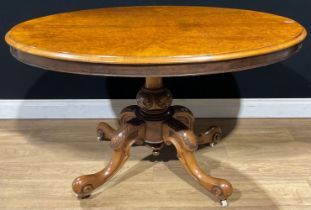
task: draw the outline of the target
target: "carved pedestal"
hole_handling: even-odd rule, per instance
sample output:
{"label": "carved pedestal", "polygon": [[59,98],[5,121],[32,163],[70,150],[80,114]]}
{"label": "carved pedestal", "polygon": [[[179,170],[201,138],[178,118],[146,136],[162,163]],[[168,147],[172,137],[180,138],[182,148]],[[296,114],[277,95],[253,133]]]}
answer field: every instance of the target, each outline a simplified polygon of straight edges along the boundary
{"label": "carved pedestal", "polygon": [[227,205],[227,199],[232,193],[232,187],[230,183],[223,179],[219,179],[208,175],[201,170],[195,158],[194,153],[200,144],[207,144],[214,145],[221,137],[221,130],[217,127],[212,127],[206,132],[197,136],[193,133],[194,119],[192,112],[187,108],[180,106],[171,106],[172,102],[172,95],[170,91],[162,86],[162,82],[161,78],[147,78],[145,87],[142,88],[137,95],[137,105],[127,107],[122,111],[120,121],[120,127],[117,131],[105,123],[100,123],[97,129],[99,139],[106,139],[112,140],[110,144],[113,151],[112,159],[106,168],[95,174],[82,176],[75,179],[72,186],[75,193],[81,198],[86,198],[91,195],[91,192],[103,184],[116,173],[129,157],[131,145],[136,144],[140,145],[147,144],[153,149],[153,155],[157,156],[165,145],[174,145],[177,151],[179,160],[190,175],[199,183],[213,194],[220,200],[222,205]]}

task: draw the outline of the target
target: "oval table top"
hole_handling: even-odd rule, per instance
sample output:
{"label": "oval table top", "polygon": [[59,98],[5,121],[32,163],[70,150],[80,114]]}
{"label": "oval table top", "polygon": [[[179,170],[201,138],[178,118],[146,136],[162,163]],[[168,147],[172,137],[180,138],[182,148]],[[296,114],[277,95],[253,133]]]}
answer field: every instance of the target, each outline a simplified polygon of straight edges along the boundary
{"label": "oval table top", "polygon": [[120,76],[180,76],[217,73],[241,70],[271,64],[287,58],[299,50],[301,43],[305,38],[307,33],[304,27],[292,19],[271,14],[246,10],[190,6],[143,6],[141,7],[120,7],[85,10],[52,15],[27,21],[16,26],[8,32],[5,38],[7,43],[11,46],[11,52],[16,58],[25,63],[47,69],[66,72],[97,75]]}

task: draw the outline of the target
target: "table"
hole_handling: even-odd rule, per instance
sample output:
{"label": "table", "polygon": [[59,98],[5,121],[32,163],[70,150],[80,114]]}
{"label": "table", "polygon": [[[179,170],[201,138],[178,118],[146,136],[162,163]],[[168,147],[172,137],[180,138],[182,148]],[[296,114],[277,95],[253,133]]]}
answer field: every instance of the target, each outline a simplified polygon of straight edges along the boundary
{"label": "table", "polygon": [[[218,198],[223,206],[227,205],[227,199],[233,192],[232,185],[226,180],[210,176],[201,170],[195,158],[194,153],[199,145],[206,144],[213,146],[221,139],[221,129],[215,126],[210,128],[204,133],[197,135],[193,132],[194,118],[192,113],[188,108],[181,106],[172,106],[173,97],[170,91],[163,85],[162,78],[168,77],[204,75],[246,70],[278,62],[286,59],[298,52],[307,34],[305,28],[295,21],[288,18],[266,13],[238,9],[182,6],[143,6],[139,7],[122,7],[95,9],[52,15],[27,21],[16,26],[9,31],[6,36],[6,41],[10,46],[11,52],[14,57],[23,63],[48,70],[79,74],[105,76],[140,77],[146,78],[145,86],[137,93],[137,105],[127,107],[121,112],[120,121],[120,128],[116,130],[102,121],[98,126],[97,131],[99,140],[109,140],[113,152],[111,162],[99,173],[77,177],[72,184],[73,190],[80,198],[88,198],[94,190],[103,184],[119,170],[129,157],[131,145],[150,145],[153,155],[157,156],[165,145],[173,145],[176,149],[178,158],[189,174],[200,184]],[[126,86],[119,88],[125,90]]]}

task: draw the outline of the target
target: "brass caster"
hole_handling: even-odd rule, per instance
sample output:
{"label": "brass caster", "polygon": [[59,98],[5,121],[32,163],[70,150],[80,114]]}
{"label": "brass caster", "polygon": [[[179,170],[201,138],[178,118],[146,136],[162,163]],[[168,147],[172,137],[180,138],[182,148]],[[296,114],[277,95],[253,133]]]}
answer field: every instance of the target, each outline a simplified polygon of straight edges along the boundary
{"label": "brass caster", "polygon": [[228,201],[226,200],[221,200],[220,203],[222,207],[227,207],[228,205]]}

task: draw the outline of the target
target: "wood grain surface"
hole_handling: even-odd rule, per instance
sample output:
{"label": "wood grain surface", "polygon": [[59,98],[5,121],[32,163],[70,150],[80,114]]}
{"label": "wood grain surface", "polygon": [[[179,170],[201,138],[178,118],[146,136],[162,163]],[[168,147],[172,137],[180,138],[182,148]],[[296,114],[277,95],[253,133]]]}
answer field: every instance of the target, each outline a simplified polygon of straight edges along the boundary
{"label": "wood grain surface", "polygon": [[147,7],[123,7],[86,10],[53,15],[28,21],[15,26],[6,36],[7,43],[19,51],[33,55],[60,60],[109,64],[166,64],[189,63],[222,61],[262,55],[290,48],[302,42],[306,36],[306,31],[303,26],[291,19],[261,12],[235,9],[202,7],[176,6],[151,6]]}
{"label": "wood grain surface", "polygon": [[[22,121],[0,121],[0,184],[2,193],[0,197],[0,209],[20,210],[24,209],[41,210],[75,210],[86,209],[123,210],[127,209],[136,210],[208,210],[223,209],[216,200],[212,200],[208,193],[189,176],[176,158],[174,148],[163,151],[159,157],[161,161],[157,161],[151,157],[151,150],[146,147],[134,147],[129,160],[117,175],[95,193],[91,199],[78,201],[72,193],[70,183],[81,172],[87,173],[94,172],[108,163],[111,157],[111,150],[108,142],[97,143],[95,131],[99,120],[26,120]],[[214,120],[198,119],[196,126],[197,131],[203,131],[211,125],[218,125],[227,132],[225,139],[214,148],[205,147],[197,152],[196,156],[202,168],[217,177],[225,177],[231,180],[235,188],[227,209],[242,210],[311,210],[311,119],[250,119],[230,120],[218,119]],[[109,120],[110,125],[117,128],[117,121]]]}

